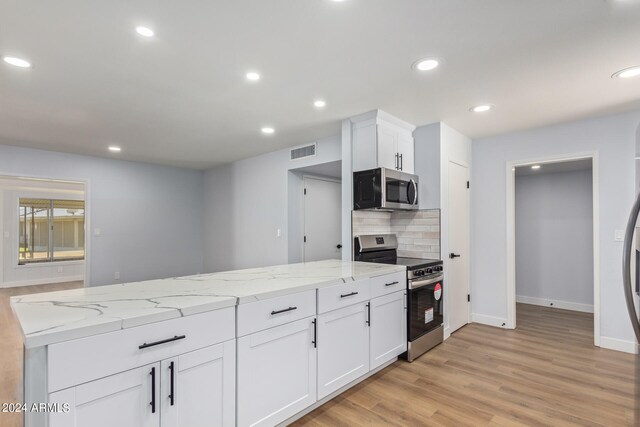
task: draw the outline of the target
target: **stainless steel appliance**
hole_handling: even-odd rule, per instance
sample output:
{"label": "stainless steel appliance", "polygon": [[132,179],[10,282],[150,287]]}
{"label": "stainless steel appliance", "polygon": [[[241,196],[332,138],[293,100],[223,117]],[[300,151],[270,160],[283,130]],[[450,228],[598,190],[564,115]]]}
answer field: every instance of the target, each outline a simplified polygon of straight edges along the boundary
{"label": "stainless steel appliance", "polygon": [[408,350],[405,357],[410,362],[443,341],[443,329],[444,302],[443,293],[444,281],[443,264],[441,260],[415,258],[397,257],[397,251],[398,243],[395,235],[363,235],[355,238],[354,245],[355,253],[354,257],[356,261],[372,262],[402,265],[407,266],[407,330]]}
{"label": "stainless steel appliance", "polygon": [[418,209],[418,187],[419,181],[418,176],[390,169],[382,168],[376,168],[376,169],[354,172],[353,177],[354,193],[354,210],[366,209],[371,210],[414,210]]}

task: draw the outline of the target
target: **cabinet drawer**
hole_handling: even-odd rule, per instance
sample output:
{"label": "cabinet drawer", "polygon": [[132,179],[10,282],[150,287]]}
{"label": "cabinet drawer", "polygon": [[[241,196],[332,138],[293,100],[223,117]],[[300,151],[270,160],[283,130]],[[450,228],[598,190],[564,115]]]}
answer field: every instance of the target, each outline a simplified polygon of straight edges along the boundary
{"label": "cabinet drawer", "polygon": [[[235,306],[222,309],[93,336],[50,345],[48,347],[47,370],[47,391],[52,392],[141,366],[235,338]],[[183,337],[172,341],[174,337]]]}
{"label": "cabinet drawer", "polygon": [[311,316],[316,314],[316,290],[310,290],[240,305],[238,307],[238,337],[243,336]]}
{"label": "cabinet drawer", "polygon": [[375,298],[384,295],[406,289],[407,283],[406,272],[398,272],[396,273],[375,277],[371,279],[371,298]]}
{"label": "cabinet drawer", "polygon": [[318,289],[318,313],[323,313],[364,301],[370,299],[370,279],[365,279],[351,282],[343,283],[329,287]]}

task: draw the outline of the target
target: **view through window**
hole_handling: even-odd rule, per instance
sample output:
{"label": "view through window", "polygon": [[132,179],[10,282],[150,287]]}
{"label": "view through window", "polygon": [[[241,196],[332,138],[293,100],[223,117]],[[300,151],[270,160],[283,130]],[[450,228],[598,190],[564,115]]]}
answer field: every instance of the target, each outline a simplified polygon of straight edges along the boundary
{"label": "view through window", "polygon": [[84,260],[85,232],[84,224],[85,204],[83,200],[62,200],[19,198],[19,264],[74,260]]}

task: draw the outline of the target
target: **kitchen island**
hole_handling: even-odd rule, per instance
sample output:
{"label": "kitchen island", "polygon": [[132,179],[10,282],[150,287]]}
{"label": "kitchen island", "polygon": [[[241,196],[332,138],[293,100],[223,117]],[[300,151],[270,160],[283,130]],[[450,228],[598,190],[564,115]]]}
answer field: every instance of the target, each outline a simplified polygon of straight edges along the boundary
{"label": "kitchen island", "polygon": [[47,411],[25,412],[25,426],[161,426],[220,425],[274,425],[297,418],[390,363],[406,350],[405,269],[401,266],[327,260],[321,261],[80,289],[12,298],[11,304],[22,328],[25,348],[25,403],[48,403]]}

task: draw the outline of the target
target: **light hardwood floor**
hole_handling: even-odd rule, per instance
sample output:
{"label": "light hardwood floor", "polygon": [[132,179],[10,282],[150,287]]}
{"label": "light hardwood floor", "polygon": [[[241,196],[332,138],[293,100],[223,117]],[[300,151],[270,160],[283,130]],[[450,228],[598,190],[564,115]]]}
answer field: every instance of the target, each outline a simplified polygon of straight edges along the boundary
{"label": "light hardwood floor", "polygon": [[[0,289],[0,404],[5,402],[10,403],[22,402],[23,380],[22,376],[23,362],[23,349],[20,328],[16,321],[9,304],[9,300],[11,296],[78,288],[83,286],[83,281],[77,282],[67,282],[63,283]],[[0,427],[22,427],[22,415],[17,413],[0,413]]]}
{"label": "light hardwood floor", "polygon": [[[299,420],[294,426],[384,426],[389,425],[412,426],[640,426],[640,384],[634,383],[640,380],[640,357],[593,347],[593,316],[583,313],[518,304],[517,311],[518,330],[506,330],[475,324],[467,325],[442,344],[412,363],[399,361]],[[14,295],[81,287],[81,281],[61,284],[8,289],[0,289],[0,402],[20,402],[22,392],[22,347],[19,330],[9,306],[8,297]],[[0,427],[22,427],[22,418],[17,414],[0,414]]]}
{"label": "light hardwood floor", "polygon": [[593,316],[589,314],[522,304],[517,304],[517,330],[505,330],[471,323],[453,334],[447,341],[410,364],[399,361],[324,405],[297,422],[295,426],[352,426],[356,425],[455,426],[640,426],[640,384],[634,384],[640,377],[639,358],[632,355],[593,347]]}

